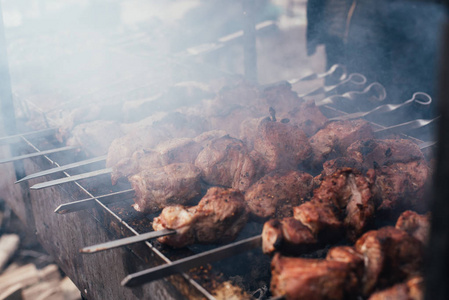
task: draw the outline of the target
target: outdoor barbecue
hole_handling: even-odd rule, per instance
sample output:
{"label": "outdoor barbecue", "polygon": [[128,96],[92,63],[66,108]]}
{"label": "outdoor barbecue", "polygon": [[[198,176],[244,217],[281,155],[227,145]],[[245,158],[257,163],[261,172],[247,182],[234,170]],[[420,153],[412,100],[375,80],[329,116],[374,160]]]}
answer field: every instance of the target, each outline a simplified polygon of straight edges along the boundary
{"label": "outdoor barbecue", "polygon": [[[197,1],[161,3],[125,2],[113,0],[56,6],[45,0],[39,19],[42,23],[51,12],[76,7],[105,12],[102,18],[85,15],[87,22],[75,31],[44,28],[34,39],[48,39],[49,44],[35,53],[27,48],[38,44],[5,20],[6,41],[0,37],[0,49],[11,51],[11,58],[0,55],[10,69],[12,80],[1,83],[0,91],[3,125],[0,143],[1,196],[54,259],[62,271],[74,282],[84,299],[413,299],[426,299],[430,284],[427,263],[435,236],[435,202],[439,193],[434,183],[443,170],[442,136],[435,133],[447,116],[435,108],[435,91],[412,88],[393,83],[406,81],[385,69],[383,81],[370,51],[353,61],[347,57],[330,65],[333,58],[329,43],[324,50],[313,44],[311,1],[268,1],[236,0],[229,3]],[[351,48],[351,24],[358,24],[363,5],[354,0],[347,13],[345,47]],[[300,33],[307,37],[307,54],[327,56],[327,63],[308,67],[318,62],[316,56],[298,58],[294,38]],[[45,76],[36,80],[26,73],[34,66],[48,65],[49,88]],[[217,20],[215,25],[205,29],[196,14]],[[365,56],[370,69],[356,68],[360,57]],[[296,23],[302,12],[307,13],[310,23]],[[15,7],[6,5],[4,16]]]}

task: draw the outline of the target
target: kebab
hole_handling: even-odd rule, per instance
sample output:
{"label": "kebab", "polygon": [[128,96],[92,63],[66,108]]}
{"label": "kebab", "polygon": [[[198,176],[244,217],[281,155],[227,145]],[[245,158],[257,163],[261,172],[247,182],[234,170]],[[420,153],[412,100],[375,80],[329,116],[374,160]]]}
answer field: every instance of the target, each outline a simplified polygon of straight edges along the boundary
{"label": "kebab", "polygon": [[[395,227],[389,226],[367,232],[355,243],[354,247],[346,246],[340,246],[330,249],[325,259],[310,259],[285,257],[278,253],[274,256],[271,266],[272,272],[271,291],[274,296],[283,296],[286,300],[295,299],[354,299],[361,295],[368,296],[376,289],[382,289],[410,277],[419,276],[422,266],[423,243],[403,230],[398,229],[398,223]],[[423,227],[418,231],[425,232],[428,228],[428,219],[408,210],[402,216],[402,228],[413,231],[417,228],[414,221],[404,221],[408,219],[420,219]],[[403,224],[413,224],[411,228]]]}

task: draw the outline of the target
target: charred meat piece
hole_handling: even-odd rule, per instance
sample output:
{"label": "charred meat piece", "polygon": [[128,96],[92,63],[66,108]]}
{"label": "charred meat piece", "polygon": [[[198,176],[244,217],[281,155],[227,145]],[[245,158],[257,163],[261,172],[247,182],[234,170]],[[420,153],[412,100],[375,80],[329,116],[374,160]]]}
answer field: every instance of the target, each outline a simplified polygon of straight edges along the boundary
{"label": "charred meat piece", "polygon": [[391,227],[383,227],[381,229],[365,233],[355,244],[355,249],[364,256],[365,268],[365,273],[363,279],[363,293],[366,297],[376,288],[384,288],[394,283],[400,282],[408,277],[416,275],[421,271],[422,264],[423,248],[422,243],[404,231]]}
{"label": "charred meat piece", "polygon": [[400,215],[396,223],[395,227],[406,232],[410,235],[414,237],[418,240],[424,245],[428,244],[427,243],[430,230],[430,225],[429,214],[421,215],[413,211],[407,210]]}
{"label": "charred meat piece", "polygon": [[266,175],[252,185],[245,193],[245,199],[252,215],[259,219],[264,219],[274,217],[281,218],[291,216],[293,206],[297,206],[306,201],[310,197],[312,190],[312,176],[304,172],[291,170],[293,171],[277,171]]}
{"label": "charred meat piece", "polygon": [[345,246],[338,246],[330,249],[327,254],[326,259],[327,260],[344,262],[348,264],[349,268],[352,270],[351,279],[347,284],[352,286],[351,290],[357,290],[357,288],[359,281],[358,279],[363,277],[364,271],[364,257],[353,248],[355,247]]}
{"label": "charred meat piece", "polygon": [[262,235],[262,249],[264,253],[269,254],[273,253],[278,250],[282,250],[283,253],[299,254],[305,251],[309,251],[315,248],[318,242],[315,236],[309,228],[294,218],[285,218],[281,220],[272,219],[264,223]]}
{"label": "charred meat piece", "polygon": [[375,197],[382,200],[378,210],[396,210],[409,209],[422,210],[424,205],[423,200],[427,184],[430,178],[430,170],[425,160],[417,160],[404,163],[400,162],[382,166],[382,167],[375,169],[376,177],[374,189],[374,193],[378,196]]}
{"label": "charred meat piece", "polygon": [[322,181],[320,187],[314,190],[314,195],[311,203],[321,202],[327,205],[333,205],[336,210],[336,214],[342,221],[346,230],[347,237],[354,241],[363,231],[374,216],[375,208],[374,199],[371,190],[372,179],[364,176],[359,172],[349,168],[345,168],[336,172],[330,176],[325,177]]}
{"label": "charred meat piece", "polygon": [[180,163],[166,165],[163,167],[144,170],[128,178],[135,192],[135,203],[134,208],[138,211],[147,213],[157,211],[167,206],[177,204],[186,204],[191,203],[200,196],[201,190],[200,176],[201,171],[192,164]]}
{"label": "charred meat piece", "polygon": [[319,130],[316,134],[309,138],[309,141],[313,151],[313,166],[318,169],[319,169],[326,160],[332,159],[340,156],[344,156],[348,147],[356,141],[374,138],[372,129],[368,122],[360,119],[359,120],[339,121],[329,122],[323,129]]}
{"label": "charred meat piece", "polygon": [[404,283],[397,284],[389,288],[373,293],[367,300],[424,300],[424,279],[418,276],[411,279]]}
{"label": "charred meat piece", "polygon": [[309,137],[315,134],[316,132],[324,127],[328,120],[326,118],[315,104],[314,100],[309,100],[304,102],[298,107],[288,112],[288,114],[284,117],[288,119],[290,124],[298,126],[302,130],[306,133]]}
{"label": "charred meat piece", "polygon": [[335,159],[329,160],[324,163],[322,172],[314,178],[315,185],[319,186],[320,182],[324,177],[329,176],[341,169],[345,168],[349,168],[360,171],[363,174],[365,174],[367,170],[360,162],[353,158],[344,156],[346,157],[339,157]]}
{"label": "charred meat piece", "polygon": [[277,253],[274,257],[271,264],[272,279],[271,280],[271,291],[274,297],[283,296],[286,300],[297,299],[319,300],[323,299],[330,300],[349,299],[353,298],[354,291],[351,290],[353,285],[348,283],[351,279],[351,269],[348,264],[344,262],[331,260],[309,259],[288,257],[284,257]]}
{"label": "charred meat piece", "polygon": [[202,177],[205,182],[212,185],[235,188],[241,190],[245,190],[258,178],[255,178],[257,169],[255,163],[250,155],[248,150],[243,142],[237,139],[225,136],[211,140],[199,154],[196,159],[195,164],[198,168],[202,170]]}
{"label": "charred meat piece", "polygon": [[424,156],[418,146],[410,140],[404,139],[389,139],[385,140],[375,139],[370,139],[368,140],[358,141],[352,144],[347,150],[347,157],[353,158],[360,163],[367,169],[375,168],[379,166],[389,165],[398,162],[405,163],[413,161],[424,160]]}
{"label": "charred meat piece", "polygon": [[254,150],[255,150],[263,155],[267,162],[268,171],[272,171],[280,169],[296,169],[302,165],[306,165],[311,155],[311,149],[306,134],[296,126],[280,122],[272,121],[268,119],[263,119],[258,126],[257,133],[254,138]]}
{"label": "charred meat piece", "polygon": [[159,217],[154,218],[153,225],[154,230],[169,229],[174,229],[179,231],[176,235],[162,237],[157,239],[162,243],[178,248],[184,247],[194,243],[221,243],[233,240],[246,223],[248,216],[243,194],[239,190],[211,187],[200,201],[197,206],[186,208],[179,205],[165,208]]}

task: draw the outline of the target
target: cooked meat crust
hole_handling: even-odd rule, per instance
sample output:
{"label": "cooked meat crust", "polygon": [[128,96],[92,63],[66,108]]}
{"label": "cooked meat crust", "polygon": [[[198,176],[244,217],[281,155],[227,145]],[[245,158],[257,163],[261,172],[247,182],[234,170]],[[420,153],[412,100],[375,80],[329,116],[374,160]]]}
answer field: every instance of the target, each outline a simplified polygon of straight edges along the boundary
{"label": "cooked meat crust", "polygon": [[165,228],[179,230],[176,235],[162,237],[158,239],[161,243],[169,245],[173,247],[180,248],[195,243],[219,243],[228,242],[234,239],[246,223],[248,218],[248,214],[243,194],[239,191],[234,189],[213,187],[208,190],[206,194],[196,206],[188,208],[178,205],[174,208],[167,207],[161,213],[159,217],[153,218],[153,230],[160,230]]}

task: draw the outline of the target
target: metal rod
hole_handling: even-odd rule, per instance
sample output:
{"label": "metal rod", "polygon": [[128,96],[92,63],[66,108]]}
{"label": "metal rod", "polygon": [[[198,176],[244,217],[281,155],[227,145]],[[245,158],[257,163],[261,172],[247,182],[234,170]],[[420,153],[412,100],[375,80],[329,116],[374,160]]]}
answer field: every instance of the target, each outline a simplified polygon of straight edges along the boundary
{"label": "metal rod", "polygon": [[29,175],[15,182],[16,184],[21,182],[48,175],[63,171],[90,164],[101,161],[106,160],[107,156],[102,156],[94,158],[93,158],[81,161],[74,163],[61,166],[47,170],[46,170],[32,174]]}
{"label": "metal rod", "polygon": [[214,261],[226,258],[261,246],[262,240],[261,234],[256,236],[236,242],[211,250],[163,265],[138,272],[125,277],[121,284],[127,287],[133,287],[169,276],[174,274],[183,272],[195,267]]}
{"label": "metal rod", "polygon": [[23,141],[23,137],[36,137],[47,136],[52,134],[58,129],[56,128],[48,128],[44,129],[35,131],[18,134],[5,136],[0,138],[0,144],[9,144],[18,142]]}
{"label": "metal rod", "polygon": [[55,210],[54,213],[64,214],[83,210],[93,208],[97,200],[105,205],[125,200],[134,197],[135,191],[132,189],[128,189],[126,190],[112,193],[95,197],[91,197],[89,198],[71,202],[59,205]]}
{"label": "metal rod", "polygon": [[90,254],[107,250],[140,242],[165,236],[176,234],[177,232],[176,230],[166,229],[154,231],[137,235],[116,240],[95,245],[87,247],[80,249],[80,252],[83,253]]}
{"label": "metal rod", "polygon": [[37,184],[34,185],[29,188],[35,190],[36,190],[45,188],[66,183],[75,181],[89,178],[98,176],[112,173],[112,168],[106,168],[104,169],[98,170],[81,174],[63,178],[50,181]]}
{"label": "metal rod", "polygon": [[65,146],[67,147],[63,147],[49,150],[36,152],[24,155],[17,156],[1,160],[0,159],[0,164],[17,161],[25,159],[34,157],[41,156],[54,153],[71,150],[78,149],[78,147],[70,146]]}

